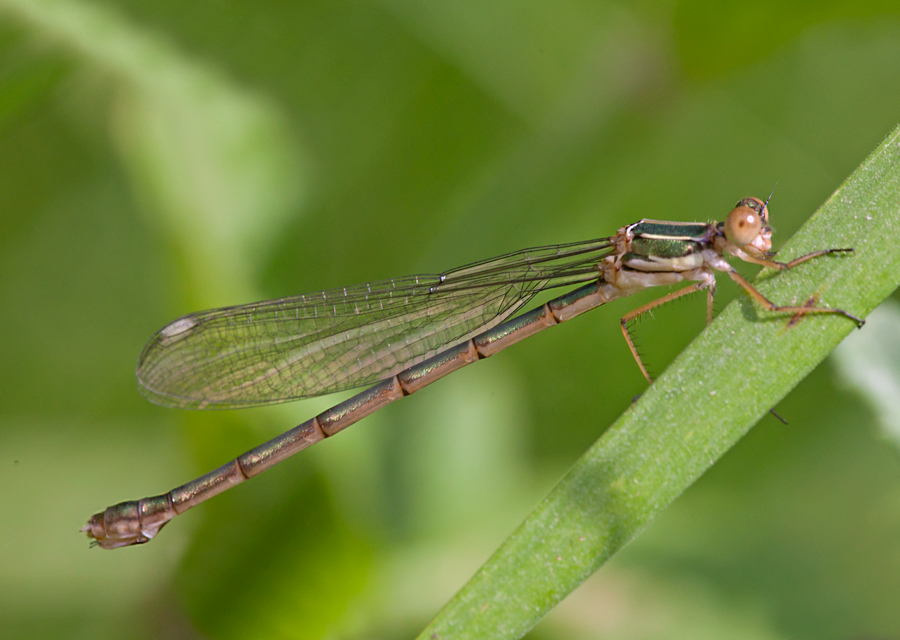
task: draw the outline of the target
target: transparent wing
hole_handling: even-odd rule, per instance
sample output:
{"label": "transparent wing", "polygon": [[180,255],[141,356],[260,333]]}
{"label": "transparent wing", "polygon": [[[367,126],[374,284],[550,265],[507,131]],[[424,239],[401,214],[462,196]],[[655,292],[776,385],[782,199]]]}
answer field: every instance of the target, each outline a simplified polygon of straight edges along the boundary
{"label": "transparent wing", "polygon": [[147,399],[166,406],[199,409],[251,407],[311,397],[375,383],[505,320],[543,289],[587,282],[598,278],[597,264],[612,251],[609,237],[598,240],[528,249],[454,269],[443,274],[411,276],[250,304],[204,311],[183,316],[158,331],[145,346],[137,365],[138,386]]}

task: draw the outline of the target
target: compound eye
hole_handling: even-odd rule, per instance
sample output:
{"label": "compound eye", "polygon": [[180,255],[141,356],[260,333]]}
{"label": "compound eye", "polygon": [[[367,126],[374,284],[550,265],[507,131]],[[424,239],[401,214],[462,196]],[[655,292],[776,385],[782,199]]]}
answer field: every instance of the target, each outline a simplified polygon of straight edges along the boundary
{"label": "compound eye", "polygon": [[726,237],[730,242],[738,247],[743,247],[748,245],[758,236],[762,229],[763,223],[762,216],[755,210],[749,206],[741,204],[729,213],[724,223],[724,232]]}

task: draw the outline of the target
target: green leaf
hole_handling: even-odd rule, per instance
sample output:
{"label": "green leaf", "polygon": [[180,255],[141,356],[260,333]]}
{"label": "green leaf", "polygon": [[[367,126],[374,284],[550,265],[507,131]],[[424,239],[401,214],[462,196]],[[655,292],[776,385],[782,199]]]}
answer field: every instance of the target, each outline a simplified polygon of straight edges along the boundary
{"label": "green leaf", "polygon": [[133,22],[115,8],[68,0],[4,0],[0,7],[37,38],[53,42],[56,48],[87,68],[102,72],[113,89],[111,131],[134,186],[146,201],[148,211],[182,253],[198,296],[209,297],[208,306],[218,299],[220,287],[253,290],[242,274],[256,263],[292,217],[301,195],[297,175],[303,163],[289,144],[288,125],[279,110],[268,99],[234,83],[216,67],[199,61],[171,44],[165,36]]}
{"label": "green leaf", "polygon": [[[587,451],[549,495],[427,627],[419,638],[519,638],[643,529],[732,446],[837,346],[856,324],[840,316],[809,316],[792,323],[784,315],[768,314],[743,294],[718,317],[623,416]],[[854,247],[855,255],[820,258],[786,273],[764,274],[757,280],[760,291],[777,304],[804,304],[814,296],[820,305],[842,308],[864,318],[900,284],[900,256],[895,241],[900,222],[900,131],[897,127],[779,253],[784,261],[824,247]]]}

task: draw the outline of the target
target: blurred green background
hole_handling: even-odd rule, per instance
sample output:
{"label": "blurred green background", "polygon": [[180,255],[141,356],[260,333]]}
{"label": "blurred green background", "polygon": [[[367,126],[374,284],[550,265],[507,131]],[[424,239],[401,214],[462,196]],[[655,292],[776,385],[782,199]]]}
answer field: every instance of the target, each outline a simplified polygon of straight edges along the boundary
{"label": "blurred green background", "polygon": [[[145,341],[163,324],[189,311],[452,267],[524,247],[604,236],[642,217],[682,220],[720,219],[742,196],[770,194],[777,247],[799,227],[900,119],[900,11],[893,2],[630,2],[309,2],[0,0],[0,626],[5,637],[115,638],[403,638],[415,635],[609,424],[646,386],[619,333],[618,317],[659,292],[610,305],[457,374],[174,521],[151,545],[114,551],[91,550],[79,529],[91,514],[115,502],[167,491],[335,403],[334,397],[263,409],[202,414],[156,408],[137,394],[132,368]],[[767,418],[652,526],[542,622],[530,638],[883,638],[900,636],[900,478],[897,449],[863,398],[841,381],[839,360],[828,360],[776,409],[791,425]],[[704,299],[697,295],[662,309],[636,329],[650,369],[658,374],[703,326]],[[736,295],[723,281],[717,306]]]}

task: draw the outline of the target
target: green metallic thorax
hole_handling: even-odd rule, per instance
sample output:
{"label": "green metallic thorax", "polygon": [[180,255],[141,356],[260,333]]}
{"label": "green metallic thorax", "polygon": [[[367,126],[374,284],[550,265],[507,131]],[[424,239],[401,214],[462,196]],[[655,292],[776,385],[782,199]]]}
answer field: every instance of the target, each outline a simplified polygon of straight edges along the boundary
{"label": "green metallic thorax", "polygon": [[711,233],[714,233],[714,228],[707,224],[694,222],[684,223],[649,220],[643,220],[627,228],[628,234],[631,238],[630,249],[623,257],[624,265],[638,270],[663,271],[681,271],[700,265],[700,251],[709,246]]}

